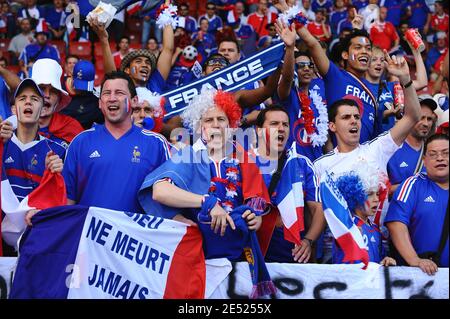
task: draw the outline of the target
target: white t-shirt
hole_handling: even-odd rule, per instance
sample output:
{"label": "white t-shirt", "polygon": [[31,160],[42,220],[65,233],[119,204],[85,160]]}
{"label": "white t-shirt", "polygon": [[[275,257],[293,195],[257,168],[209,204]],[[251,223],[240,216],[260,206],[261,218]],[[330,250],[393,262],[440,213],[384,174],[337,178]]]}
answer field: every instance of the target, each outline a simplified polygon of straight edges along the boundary
{"label": "white t-shirt", "polygon": [[340,153],[337,148],[314,161],[314,165],[319,178],[327,171],[334,174],[335,178],[347,172],[351,171],[354,164],[359,160],[365,160],[371,166],[386,174],[387,174],[387,163],[392,156],[399,148],[399,147],[392,138],[390,131],[381,134],[374,139],[358,146],[355,150],[347,153]]}
{"label": "white t-shirt", "polygon": [[[325,172],[332,174],[335,180],[345,173],[352,171],[355,164],[358,160],[365,160],[370,166],[387,175],[387,164],[389,160],[400,147],[395,142],[392,138],[389,130],[372,140],[359,145],[355,150],[347,153],[340,153],[337,148],[314,161],[316,172],[320,180],[321,176],[325,176]],[[327,226],[324,234],[323,241],[323,247],[324,260],[331,258],[333,236]],[[380,225],[383,225],[384,220],[388,207],[388,197],[381,205]],[[384,226],[380,226],[384,236],[387,236],[387,232]],[[387,245],[385,240],[383,245]]]}

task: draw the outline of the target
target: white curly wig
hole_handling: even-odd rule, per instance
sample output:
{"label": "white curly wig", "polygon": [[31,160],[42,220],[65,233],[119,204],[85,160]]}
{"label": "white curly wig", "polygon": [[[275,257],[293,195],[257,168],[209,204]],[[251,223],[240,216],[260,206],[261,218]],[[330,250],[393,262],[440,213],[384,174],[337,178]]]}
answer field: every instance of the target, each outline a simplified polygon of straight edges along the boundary
{"label": "white curly wig", "polygon": [[185,110],[181,115],[184,125],[194,131],[198,128],[200,124],[201,118],[209,109],[216,107],[215,102],[215,96],[218,90],[211,88],[213,89],[208,89],[203,87],[200,94],[195,96],[190,102],[188,106]]}
{"label": "white curly wig", "polygon": [[352,167],[352,168],[359,176],[363,184],[364,188],[366,192],[373,191],[378,191],[380,188],[384,190],[387,186],[386,181],[387,183],[387,178],[386,174],[382,172],[372,165],[369,164],[366,160],[362,159],[358,159]]}

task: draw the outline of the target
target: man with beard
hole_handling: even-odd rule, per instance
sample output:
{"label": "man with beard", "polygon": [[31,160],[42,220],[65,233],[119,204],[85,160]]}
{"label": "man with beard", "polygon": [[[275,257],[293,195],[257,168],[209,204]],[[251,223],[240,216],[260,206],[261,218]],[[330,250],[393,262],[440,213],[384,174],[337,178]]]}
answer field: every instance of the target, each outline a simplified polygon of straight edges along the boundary
{"label": "man with beard", "polygon": [[390,194],[394,193],[399,185],[401,183],[409,177],[419,173],[426,173],[422,160],[424,149],[424,144],[433,126],[434,112],[438,105],[430,95],[422,95],[418,97],[421,108],[421,114],[420,121],[416,123],[399,150],[396,151],[388,163],[388,172],[391,185]]}
{"label": "man with beard", "polygon": [[409,178],[398,188],[390,205],[385,221],[390,232],[394,245],[408,266],[418,267],[424,272],[431,275],[438,271],[438,267],[449,267],[448,221],[449,151],[449,136],[441,134],[437,134],[430,137],[426,142],[424,146],[423,160],[427,173],[413,176]]}
{"label": "man with beard", "polygon": [[137,200],[137,192],[145,177],[148,174],[170,157],[167,141],[160,135],[133,125],[131,117],[132,105],[137,103],[136,89],[132,80],[126,73],[120,71],[106,74],[101,87],[99,105],[105,118],[105,125],[97,125],[77,136],[71,144],[67,152],[63,173],[67,188],[68,204],[79,204],[89,206],[96,206],[109,209],[133,212],[143,212]]}

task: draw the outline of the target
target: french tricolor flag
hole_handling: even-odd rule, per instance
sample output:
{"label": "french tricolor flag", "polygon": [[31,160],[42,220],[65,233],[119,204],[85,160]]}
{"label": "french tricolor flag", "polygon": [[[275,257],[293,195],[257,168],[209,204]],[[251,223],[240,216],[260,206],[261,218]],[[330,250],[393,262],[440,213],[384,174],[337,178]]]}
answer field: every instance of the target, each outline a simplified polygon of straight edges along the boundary
{"label": "french tricolor flag", "polygon": [[275,194],[275,200],[271,203],[268,191],[256,162],[256,154],[251,150],[247,152],[240,147],[238,147],[240,153],[246,157],[240,162],[243,179],[243,192],[244,200],[251,200],[253,198],[259,198],[272,206],[271,212],[263,216],[263,222],[257,234],[262,253],[266,254],[278,215],[280,215],[284,226],[284,238],[293,243],[299,245],[301,244],[300,232],[304,230],[304,205],[303,186],[298,172],[302,169],[298,167],[298,161],[294,160],[297,156],[294,149],[289,150],[286,162],[283,169]]}
{"label": "french tricolor flag", "polygon": [[[18,200],[12,189],[3,167],[0,168],[2,177],[1,186],[1,209],[6,214],[2,222],[1,219],[1,233],[5,242],[16,248],[18,239],[26,229],[25,216],[26,212],[32,209],[36,209],[40,210],[56,206],[65,205],[67,202],[66,190],[64,180],[61,174],[55,173],[45,170],[39,186],[21,201]],[[0,158],[3,158],[3,143],[0,141]]]}
{"label": "french tricolor flag", "polygon": [[126,10],[128,15],[132,15],[136,13],[140,10],[142,9],[142,2],[144,1],[139,1],[136,3],[132,4],[128,6]]}
{"label": "french tricolor flag", "polygon": [[[39,212],[32,218],[33,226],[27,228],[20,241],[20,254],[10,295],[10,299],[177,299],[199,299],[204,298],[214,291],[230,270],[226,266],[216,269],[214,278],[207,278],[202,236],[198,228],[186,224],[149,215],[76,205],[69,205],[51,208]],[[207,279],[213,283],[209,289],[206,285]],[[223,264],[223,260],[218,259],[218,266]],[[45,274],[41,271],[46,268]]]}
{"label": "french tricolor flag", "polygon": [[44,18],[40,18],[36,27],[36,32],[44,32],[48,33],[49,31],[48,25],[45,19]]}
{"label": "french tricolor flag", "polygon": [[354,262],[361,261],[365,264],[363,269],[366,269],[369,262],[369,254],[361,233],[356,225],[354,224],[352,216],[348,208],[346,201],[339,191],[334,181],[330,175],[327,172],[320,184],[320,190],[325,218],[332,233],[344,253],[344,257],[343,262]]}

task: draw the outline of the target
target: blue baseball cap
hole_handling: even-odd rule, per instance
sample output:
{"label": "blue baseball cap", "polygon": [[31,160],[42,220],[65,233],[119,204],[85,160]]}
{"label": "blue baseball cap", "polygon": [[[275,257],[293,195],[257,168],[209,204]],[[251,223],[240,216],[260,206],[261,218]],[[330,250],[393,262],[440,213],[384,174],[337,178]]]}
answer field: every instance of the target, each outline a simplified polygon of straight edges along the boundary
{"label": "blue baseball cap", "polygon": [[80,90],[92,92],[94,88],[95,70],[94,65],[90,62],[86,60],[81,60],[75,64],[73,72],[73,85],[75,89]]}

